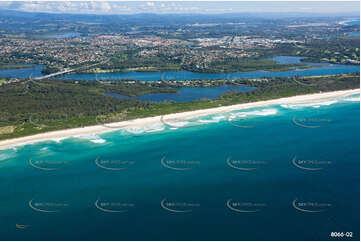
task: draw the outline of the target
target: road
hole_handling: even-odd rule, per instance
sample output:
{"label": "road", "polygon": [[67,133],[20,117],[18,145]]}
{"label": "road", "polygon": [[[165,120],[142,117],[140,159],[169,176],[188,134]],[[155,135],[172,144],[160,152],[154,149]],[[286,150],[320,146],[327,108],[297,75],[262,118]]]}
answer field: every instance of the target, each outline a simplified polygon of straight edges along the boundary
{"label": "road", "polygon": [[56,76],[72,72],[82,69],[88,69],[92,67],[100,64],[104,64],[110,61],[111,60],[108,60],[101,62],[94,64],[93,64],[86,66],[76,68],[72,69],[66,69],[63,71],[58,72],[47,75],[40,77],[33,78],[33,80],[41,80]]}

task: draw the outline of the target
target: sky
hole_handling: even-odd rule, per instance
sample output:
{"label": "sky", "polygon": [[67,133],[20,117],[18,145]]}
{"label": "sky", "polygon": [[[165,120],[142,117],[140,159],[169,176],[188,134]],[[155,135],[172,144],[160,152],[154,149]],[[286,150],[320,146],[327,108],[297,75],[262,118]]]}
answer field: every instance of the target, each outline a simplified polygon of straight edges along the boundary
{"label": "sky", "polygon": [[330,2],[322,1],[318,2],[312,1],[301,2],[295,1],[284,1],[280,2],[270,1],[265,2],[257,1],[249,1],[229,2],[213,1],[209,2],[205,1],[149,1],[87,1],[0,1],[0,9],[16,10],[30,12],[66,13],[106,14],[125,14],[148,13],[168,14],[175,13],[198,13],[207,14],[230,13],[242,13],[246,12],[251,13],[273,12],[312,13],[330,14],[341,13],[359,13],[360,5],[360,1],[346,2],[348,1]]}

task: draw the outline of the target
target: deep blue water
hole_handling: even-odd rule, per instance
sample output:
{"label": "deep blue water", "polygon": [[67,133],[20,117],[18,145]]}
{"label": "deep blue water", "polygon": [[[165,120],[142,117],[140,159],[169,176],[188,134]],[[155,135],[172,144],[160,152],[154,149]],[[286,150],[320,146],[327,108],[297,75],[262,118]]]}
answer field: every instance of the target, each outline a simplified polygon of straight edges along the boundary
{"label": "deep blue water", "polygon": [[191,87],[180,88],[178,93],[160,93],[146,94],[139,96],[135,97],[131,97],[114,93],[106,93],[106,95],[117,98],[129,99],[138,100],[158,102],[168,101],[181,102],[186,102],[195,101],[203,98],[212,99],[218,98],[221,94],[232,91],[245,92],[249,91],[254,89],[254,87],[242,86],[221,86],[217,87],[197,87],[189,88]]}
{"label": "deep blue water", "polygon": [[[330,240],[330,232],[353,232],[353,240],[359,239],[360,127],[360,109],[359,96],[323,101],[305,105],[276,105],[232,112],[228,123],[226,119],[227,114],[212,115],[191,120],[167,120],[168,124],[183,128],[169,128],[161,124],[83,137],[72,138],[56,142],[51,141],[0,151],[0,232],[2,240],[253,240]],[[31,158],[34,165],[43,168],[60,168],[50,171],[37,169],[28,164]],[[320,168],[320,170],[307,170],[299,168],[292,163],[294,156],[298,165],[308,168]],[[123,170],[107,170],[96,165],[95,160],[105,168],[128,168]],[[317,128],[305,128],[295,124],[292,120],[308,126],[320,126]],[[120,212],[105,212],[95,207],[96,200],[101,208]],[[174,170],[162,165],[162,157],[164,164],[174,168],[192,168],[188,170]],[[240,170],[227,165],[227,157],[233,166],[252,170]],[[28,226],[24,229],[16,228],[16,224]],[[58,211],[48,213],[35,210]],[[303,212],[295,208],[300,208],[310,212]],[[246,211],[241,213],[230,208]],[[179,211],[173,213],[165,208]]]}
{"label": "deep blue water", "polygon": [[[138,72],[134,71],[110,73],[90,74],[73,74],[58,76],[58,78],[80,80],[115,80],[128,79],[148,81],[165,80],[183,80],[206,79],[221,79],[250,78],[277,77],[306,76],[343,74],[346,73],[360,72],[360,66],[356,65],[344,65],[321,63],[304,63],[308,66],[313,65],[319,65],[321,66],[310,69],[303,70],[301,68],[288,71],[274,72],[260,70],[254,71],[244,72],[213,74],[208,74],[182,71],[174,72],[170,71],[166,72]],[[33,68],[10,70],[0,70],[0,76],[8,76],[21,78],[25,78],[30,76],[35,77],[42,76],[41,72],[42,66],[36,66]],[[279,57],[273,58],[283,64],[294,63],[300,63],[301,57]]]}

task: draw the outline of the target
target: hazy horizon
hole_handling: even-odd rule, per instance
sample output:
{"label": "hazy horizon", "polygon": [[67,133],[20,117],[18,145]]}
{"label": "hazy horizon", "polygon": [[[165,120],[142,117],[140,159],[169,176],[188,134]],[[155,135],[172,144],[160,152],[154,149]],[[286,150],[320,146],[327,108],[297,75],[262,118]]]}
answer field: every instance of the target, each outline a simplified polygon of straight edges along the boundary
{"label": "hazy horizon", "polygon": [[191,1],[183,2],[171,1],[173,2],[147,1],[128,2],[114,1],[107,2],[95,1],[62,1],[54,2],[48,1],[44,2],[36,1],[5,1],[0,3],[0,10],[14,10],[26,12],[41,13],[86,14],[110,14],[114,15],[150,13],[151,14],[226,14],[247,13],[251,14],[268,13],[300,14],[339,15],[343,14],[354,15],[359,15],[360,2],[356,1],[350,2],[300,2],[296,1],[278,2],[222,2],[218,1],[208,2]]}

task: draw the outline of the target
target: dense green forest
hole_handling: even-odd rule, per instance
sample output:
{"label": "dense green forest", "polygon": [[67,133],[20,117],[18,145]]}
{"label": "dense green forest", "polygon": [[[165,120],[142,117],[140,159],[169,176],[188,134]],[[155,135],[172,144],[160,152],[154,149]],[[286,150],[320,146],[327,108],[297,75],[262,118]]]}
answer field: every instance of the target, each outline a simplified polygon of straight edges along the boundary
{"label": "dense green forest", "polygon": [[[165,114],[177,112],[194,110],[271,99],[302,94],[348,89],[359,88],[359,73],[351,75],[295,78],[275,78],[262,81],[242,80],[236,80],[232,84],[252,86],[257,87],[253,90],[245,93],[235,92],[226,93],[217,99],[203,99],[198,101],[182,103],[168,102],[157,103],[146,101],[131,100],[114,98],[104,95],[105,91],[131,96],[154,92],[177,92],[175,86],[168,83],[161,83],[150,85],[135,81],[131,82],[113,81],[108,83],[62,80],[46,80],[39,82],[24,80],[20,82],[0,85],[0,139],[16,137],[54,130],[78,127],[96,124],[100,122],[110,122]],[[227,80],[220,80],[219,84],[227,84]]]}

